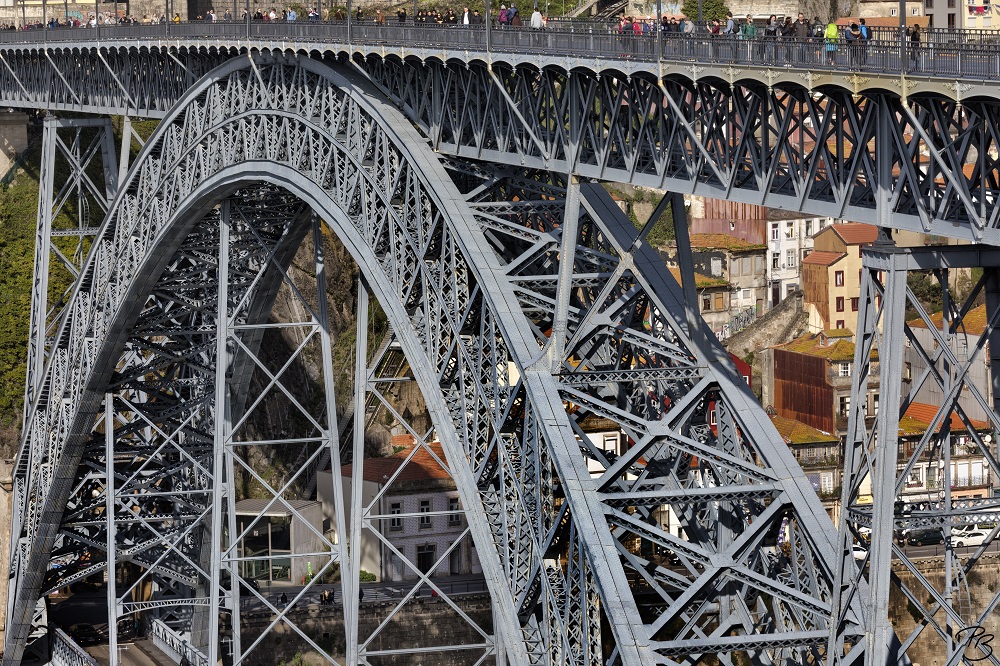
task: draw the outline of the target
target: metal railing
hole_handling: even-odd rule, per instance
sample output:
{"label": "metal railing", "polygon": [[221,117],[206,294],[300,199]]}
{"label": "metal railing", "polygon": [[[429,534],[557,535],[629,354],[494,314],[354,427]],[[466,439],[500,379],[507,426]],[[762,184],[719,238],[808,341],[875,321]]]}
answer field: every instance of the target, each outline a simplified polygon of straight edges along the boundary
{"label": "metal railing", "polygon": [[476,52],[512,53],[598,59],[744,65],[767,64],[773,68],[848,71],[893,74],[935,75],[991,81],[1000,76],[1000,36],[973,36],[964,32],[930,31],[925,41],[916,44],[896,38],[879,38],[850,43],[842,39],[835,40],[759,37],[745,40],[735,36],[715,36],[704,33],[653,32],[637,34],[620,33],[616,25],[601,21],[560,21],[557,28],[534,30],[527,27],[487,29],[484,25],[445,25],[390,21],[381,25],[369,21],[299,22],[197,22],[22,30],[0,31],[0,44],[35,44],[71,42],[158,41],[182,41],[191,40],[278,42],[282,46],[315,43],[377,48],[403,47]]}
{"label": "metal railing", "polygon": [[51,654],[51,659],[49,663],[53,666],[98,666],[98,662],[82,648],[75,643],[61,628],[56,627],[52,633]]}
{"label": "metal railing", "polygon": [[154,646],[166,655],[176,663],[181,663],[186,657],[191,666],[208,666],[209,662],[207,656],[192,646],[181,636],[159,619],[154,619],[151,623],[148,635]]}

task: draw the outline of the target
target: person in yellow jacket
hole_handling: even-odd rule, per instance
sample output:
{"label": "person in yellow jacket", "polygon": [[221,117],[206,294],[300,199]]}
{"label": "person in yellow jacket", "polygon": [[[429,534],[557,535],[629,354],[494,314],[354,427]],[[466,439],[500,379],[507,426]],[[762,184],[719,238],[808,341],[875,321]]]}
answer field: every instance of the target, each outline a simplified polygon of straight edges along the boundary
{"label": "person in yellow jacket", "polygon": [[172,20],[173,23],[178,24],[182,21],[181,20],[179,13],[175,13],[175,15]]}
{"label": "person in yellow jacket", "polygon": [[830,65],[834,66],[839,37],[839,32],[836,24],[832,18],[828,24],[825,31],[824,37],[826,44],[827,60]]}

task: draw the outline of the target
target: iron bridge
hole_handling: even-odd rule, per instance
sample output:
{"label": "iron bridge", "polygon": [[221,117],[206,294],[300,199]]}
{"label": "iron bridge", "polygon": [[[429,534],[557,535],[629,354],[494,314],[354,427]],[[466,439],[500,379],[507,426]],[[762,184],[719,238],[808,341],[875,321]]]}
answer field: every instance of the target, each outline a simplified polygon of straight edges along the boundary
{"label": "iron bridge", "polygon": [[[0,33],[0,105],[46,110],[23,436],[15,467],[5,665],[47,658],[45,596],[104,572],[110,618],[140,614],[193,663],[271,663],[277,636],[333,664],[394,664],[457,651],[474,664],[904,663],[912,646],[929,641],[953,664],[995,658],[985,636],[997,598],[972,598],[969,581],[991,540],[971,553],[948,548],[944,589],[930,582],[891,537],[895,528],[996,523],[996,500],[941,497],[914,513],[893,512],[909,470],[963,429],[997,476],[1000,464],[959,400],[970,393],[996,419],[996,405],[969,381],[969,369],[1000,348],[990,344],[998,317],[1000,107],[996,51],[980,45],[872,43],[863,61],[844,45],[830,61],[820,44],[624,36],[601,29],[535,32],[361,24],[203,24]],[[804,474],[699,314],[683,200],[688,193],[876,224],[886,232],[866,257],[840,525],[832,524]],[[448,505],[390,506],[363,484],[372,461],[366,435],[377,423],[414,442],[400,469],[420,458],[450,480]],[[284,556],[290,572],[309,571],[282,599],[256,582],[266,557],[249,545],[263,522],[238,519],[237,504],[250,489],[263,508],[299,522],[307,546]],[[945,397],[934,424],[911,461],[897,459],[898,420],[925,381],[938,384]],[[913,307],[936,334],[926,374],[901,393],[902,344],[920,345],[903,313]],[[664,189],[651,218],[637,226],[618,209],[598,180]],[[333,335],[341,315],[322,296],[352,261],[361,273],[349,298],[356,331]],[[943,285],[946,313],[936,322],[905,287],[908,272],[930,270]],[[679,284],[644,238],[669,208],[677,237]],[[443,583],[440,574],[467,567],[473,550],[489,590],[488,608]],[[420,555],[392,539],[435,523],[456,528],[454,546]],[[402,637],[430,594],[457,631]],[[332,472],[330,530],[316,528],[304,512],[325,467]],[[358,585],[371,548],[403,579],[399,591]],[[965,242],[952,248],[902,248],[890,239],[897,228]],[[889,592],[903,595],[917,615],[913,630],[896,630],[889,621]],[[984,269],[965,303],[950,298],[950,269]],[[976,298],[987,303],[986,333],[958,354]],[[859,409],[871,377],[880,376],[883,407],[874,421]],[[430,421],[396,407],[415,386]],[[594,422],[607,423],[623,444],[599,444],[589,434]],[[871,550],[857,563],[852,547],[870,525]],[[313,621],[319,590],[332,589],[334,603],[318,606],[326,632]],[[160,121],[149,137],[131,124],[146,117]],[[275,461],[289,461],[287,477],[273,476]],[[355,338],[345,363],[339,337]]]}

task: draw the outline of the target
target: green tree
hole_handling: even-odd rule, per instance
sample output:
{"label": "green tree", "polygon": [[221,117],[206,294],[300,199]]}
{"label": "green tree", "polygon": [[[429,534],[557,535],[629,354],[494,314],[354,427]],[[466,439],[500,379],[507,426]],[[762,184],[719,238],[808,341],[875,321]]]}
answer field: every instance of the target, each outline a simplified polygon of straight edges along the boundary
{"label": "green tree", "polygon": [[[707,21],[717,20],[724,22],[730,10],[723,0],[701,0],[703,18]],[[681,10],[684,15],[692,19],[698,19],[698,0],[685,0]]]}

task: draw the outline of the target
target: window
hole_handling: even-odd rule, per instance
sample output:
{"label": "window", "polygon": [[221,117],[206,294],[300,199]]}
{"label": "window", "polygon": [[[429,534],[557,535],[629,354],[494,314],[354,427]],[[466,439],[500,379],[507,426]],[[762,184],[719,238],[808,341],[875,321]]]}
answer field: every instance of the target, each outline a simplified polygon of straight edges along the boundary
{"label": "window", "polygon": [[852,297],[851,300],[851,310],[856,313],[859,309],[859,297]]}
{"label": "window", "polygon": [[925,9],[933,9],[933,0],[924,0]]}
{"label": "window", "polygon": [[835,271],[835,286],[839,287],[843,287],[845,283],[844,280],[844,271]]}
{"label": "window", "polygon": [[836,323],[835,328],[838,329],[842,329],[846,328],[844,320],[837,320]]}
{"label": "window", "polygon": [[898,9],[896,8],[890,8],[890,16],[894,17],[898,15]]}
{"label": "window", "polygon": [[403,522],[401,517],[398,516],[401,514],[401,503],[390,503],[390,515],[395,517],[390,518],[390,530],[395,531],[403,530]]}
{"label": "window", "polygon": [[785,223],[785,238],[790,239],[794,238],[794,222],[789,221]]}
{"label": "window", "polygon": [[812,226],[813,222],[810,218],[805,221],[805,230],[804,232],[807,237],[812,235]]}
{"label": "window", "polygon": [[850,396],[841,396],[839,400],[840,408],[839,413],[841,417],[847,417],[849,413],[850,409]]}
{"label": "window", "polygon": [[712,276],[716,277],[720,277],[722,274],[722,261],[720,257],[712,257],[711,260],[711,270]]}
{"label": "window", "polygon": [[461,568],[461,546],[457,546],[449,553],[449,573],[452,575],[459,575],[462,573]]}
{"label": "window", "polygon": [[776,223],[771,223],[771,240],[779,240],[779,225]]}
{"label": "window", "polygon": [[912,380],[912,368],[910,362],[904,362],[903,373],[903,380],[908,381]]}
{"label": "window", "polygon": [[780,252],[772,252],[772,258],[771,265],[772,269],[780,269]]}
{"label": "window", "polygon": [[786,252],[786,267],[791,269],[796,266],[796,255],[797,253],[795,249],[787,249]]}
{"label": "window", "polygon": [[619,438],[617,434],[606,434],[603,438],[603,451],[609,452],[617,454],[619,446]]}
{"label": "window", "polygon": [[747,256],[741,258],[741,274],[745,276],[752,275],[751,262],[751,257]]}
{"label": "window", "polygon": [[839,365],[839,377],[849,377],[851,373],[850,372],[851,364],[847,362],[841,362]]}
{"label": "window", "polygon": [[832,493],[834,489],[834,482],[833,480],[834,476],[832,472],[822,472],[820,476],[820,489],[822,493],[827,494]]}
{"label": "window", "polygon": [[710,296],[705,295],[702,299],[702,311],[711,311],[712,307],[711,300]]}
{"label": "window", "polygon": [[722,293],[716,293],[714,299],[714,309],[718,311],[724,310],[724,301]]}
{"label": "window", "polygon": [[743,289],[742,292],[742,298],[744,301],[753,299],[752,298],[751,291],[750,289]]}
{"label": "window", "polygon": [[717,425],[717,414],[716,409],[712,408],[709,415],[709,423],[713,426]]}
{"label": "window", "polygon": [[910,471],[905,485],[909,488],[919,487],[922,486],[921,472],[920,468],[915,468]]}
{"label": "window", "polygon": [[[948,28],[953,29],[956,27],[956,13],[949,13],[947,18]],[[950,5],[954,0],[949,0]]]}
{"label": "window", "polygon": [[434,566],[436,559],[436,545],[423,545],[417,547],[417,567],[422,573],[429,574]]}
{"label": "window", "polygon": [[845,297],[836,297],[836,312],[843,312],[845,308]]}
{"label": "window", "polygon": [[419,511],[421,515],[419,519],[419,526],[421,529],[430,528],[432,524],[431,516],[425,514],[429,514],[431,510],[431,500],[420,500],[419,507]]}
{"label": "window", "polygon": [[873,412],[873,416],[877,416],[879,408],[879,393],[872,393]]}
{"label": "window", "polygon": [[448,519],[448,525],[453,526],[460,525],[462,521],[462,517],[460,511],[460,502],[458,498],[449,498],[448,503],[448,509],[450,513]]}
{"label": "window", "polygon": [[762,254],[754,256],[754,274],[764,274],[764,264],[765,258]]}
{"label": "window", "polygon": [[740,275],[740,263],[739,258],[732,258],[730,265],[730,276],[736,276]]}

